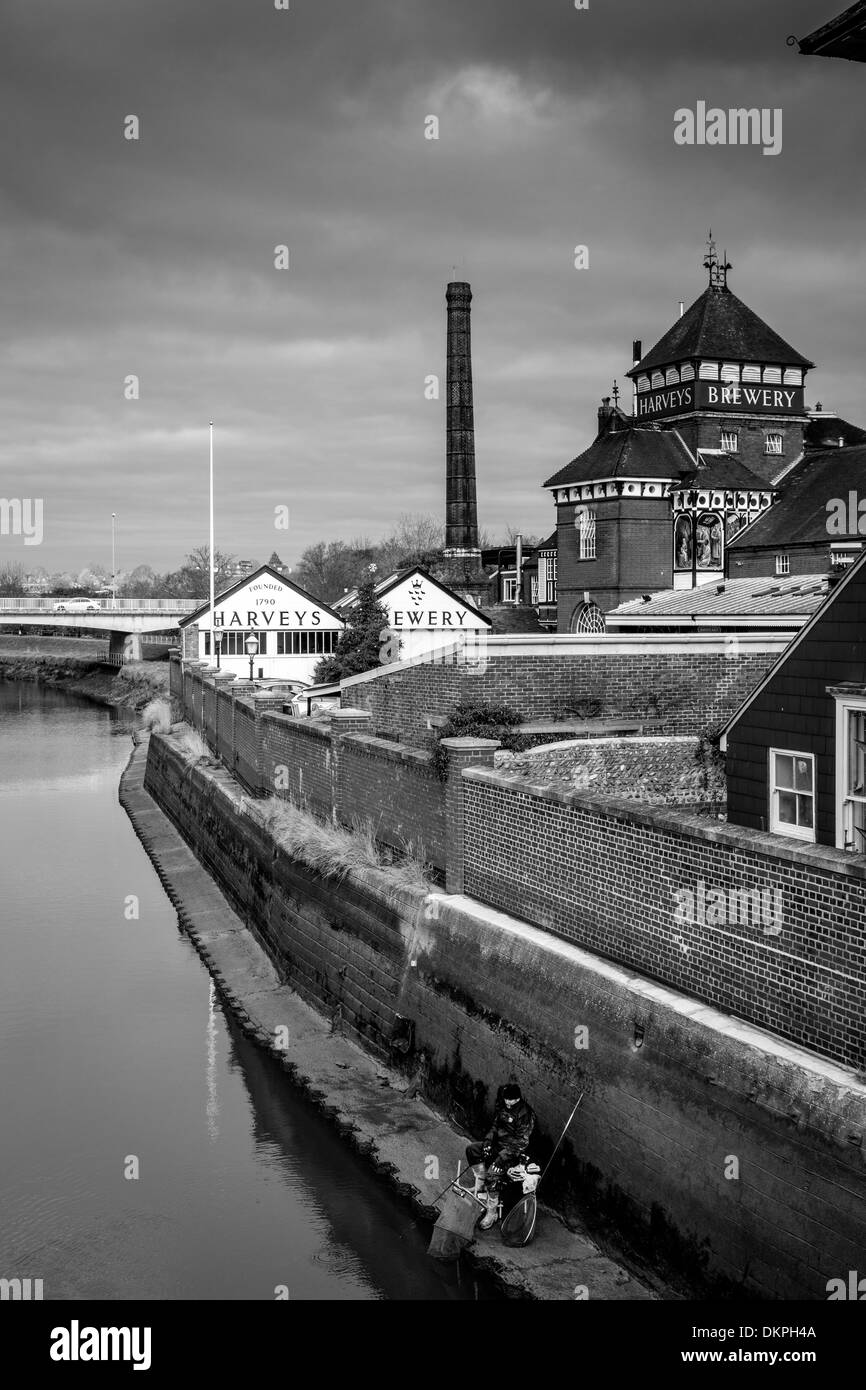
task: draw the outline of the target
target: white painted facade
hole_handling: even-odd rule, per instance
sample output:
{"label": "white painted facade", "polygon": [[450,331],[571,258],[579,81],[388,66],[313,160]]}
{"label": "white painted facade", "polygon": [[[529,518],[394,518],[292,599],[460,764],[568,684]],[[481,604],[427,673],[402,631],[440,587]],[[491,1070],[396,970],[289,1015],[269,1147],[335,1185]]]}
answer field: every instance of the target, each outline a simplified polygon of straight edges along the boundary
{"label": "white painted facade", "polygon": [[[257,639],[259,649],[252,657],[253,678],[274,679],[306,686],[312,684],[314,671],[321,658],[333,651],[345,624],[344,619],[327,606],[318,602],[275,570],[264,566],[222,594],[215,601],[213,626],[214,644],[211,648],[211,611],[208,603],[184,619],[179,626],[185,631],[184,653],[242,677],[250,676],[250,656],[245,645],[252,635]],[[197,632],[197,643],[186,635],[190,628]]]}
{"label": "white painted facade", "polygon": [[[480,611],[419,568],[382,580],[376,587],[376,596],[387,615],[388,632],[383,640],[382,652],[383,664],[419,658],[445,648],[452,648],[464,638],[469,649],[484,644],[493,624]],[[337,601],[335,608],[345,614],[356,601],[356,590]]]}

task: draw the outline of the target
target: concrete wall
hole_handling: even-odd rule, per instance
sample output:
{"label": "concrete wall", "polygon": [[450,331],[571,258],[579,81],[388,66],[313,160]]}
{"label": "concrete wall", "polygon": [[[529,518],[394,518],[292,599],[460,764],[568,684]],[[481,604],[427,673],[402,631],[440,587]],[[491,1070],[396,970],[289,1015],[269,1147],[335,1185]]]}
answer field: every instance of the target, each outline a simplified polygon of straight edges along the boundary
{"label": "concrete wall", "polygon": [[[525,1087],[539,1117],[544,1153],[582,1089],[585,1100],[550,1178],[547,1196],[567,1211],[573,1202],[600,1231],[611,1224],[639,1250],[712,1295],[826,1299],[826,1282],[861,1266],[866,1235],[865,1088],[852,1073],[591,955],[575,945],[460,897],[392,889],[380,874],[359,872],[334,883],[289,860],[237,804],[237,787],[223,770],[191,769],[165,737],[151,737],[146,785],[219,881],[223,891],[270,952],[284,980],[378,1055],[418,1073],[426,1095],[477,1135],[486,1123],[496,1086],[512,1075]],[[406,1058],[388,1048],[397,1014],[414,1026],[414,1046]]]}

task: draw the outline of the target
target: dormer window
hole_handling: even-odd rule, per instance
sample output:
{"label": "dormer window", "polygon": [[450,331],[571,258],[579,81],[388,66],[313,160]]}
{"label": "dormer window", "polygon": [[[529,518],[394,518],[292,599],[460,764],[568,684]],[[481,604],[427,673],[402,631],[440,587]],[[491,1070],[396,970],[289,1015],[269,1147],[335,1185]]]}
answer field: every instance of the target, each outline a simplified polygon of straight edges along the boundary
{"label": "dormer window", "polygon": [[739,451],[739,436],[736,430],[723,430],[721,432],[721,448],[725,453],[734,454]]}

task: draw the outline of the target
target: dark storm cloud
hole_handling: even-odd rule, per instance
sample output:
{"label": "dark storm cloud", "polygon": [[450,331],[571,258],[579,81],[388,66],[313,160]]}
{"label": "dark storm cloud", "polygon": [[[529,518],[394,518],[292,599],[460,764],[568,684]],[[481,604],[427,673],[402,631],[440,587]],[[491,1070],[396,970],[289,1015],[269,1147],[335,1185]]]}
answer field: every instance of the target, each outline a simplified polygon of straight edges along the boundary
{"label": "dark storm cloud", "polygon": [[[834,4],[595,0],[581,13],[565,0],[293,0],[287,14],[263,0],[14,0],[5,5],[0,53],[0,108],[5,134],[2,174],[2,494],[45,497],[46,544],[14,555],[27,564],[80,564],[100,557],[112,509],[121,514],[122,563],[173,564],[205,535],[206,420],[217,418],[221,545],[253,559],[277,547],[289,558],[319,536],[381,533],[402,511],[442,511],[444,407],[423,400],[423,377],[444,368],[444,283],[454,272],[473,282],[480,505],[483,525],[549,529],[552,513],[538,483],[590,441],[597,399],[627,368],[632,337],[652,343],[703,287],[702,246],[710,224],[735,263],[731,286],[822,369],[809,393],[859,419],[863,361],[855,284],[863,281],[859,137],[863,74],[855,66],[803,59],[784,43],[835,14]],[[752,149],[675,148],[672,113],[695,102],[784,108],[784,149],[776,159]],[[290,539],[272,530],[273,507],[288,503],[294,520]],[[123,402],[123,378],[140,375],[142,400]],[[590,271],[573,270],[572,247],[590,245]],[[273,270],[273,247],[290,245],[291,271]],[[141,141],[121,138],[127,113],[141,117]],[[440,117],[440,141],[423,141],[425,115]]]}

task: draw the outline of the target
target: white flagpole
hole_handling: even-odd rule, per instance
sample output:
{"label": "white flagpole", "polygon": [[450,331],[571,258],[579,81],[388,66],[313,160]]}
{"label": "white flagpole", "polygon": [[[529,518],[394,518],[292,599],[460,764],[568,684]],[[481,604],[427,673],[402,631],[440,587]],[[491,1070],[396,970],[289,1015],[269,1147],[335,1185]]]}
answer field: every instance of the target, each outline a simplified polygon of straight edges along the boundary
{"label": "white flagpole", "polygon": [[210,665],[215,664],[215,577],[214,554],[214,478],[213,455],[213,422],[210,422],[209,432],[209,571],[210,627]]}

